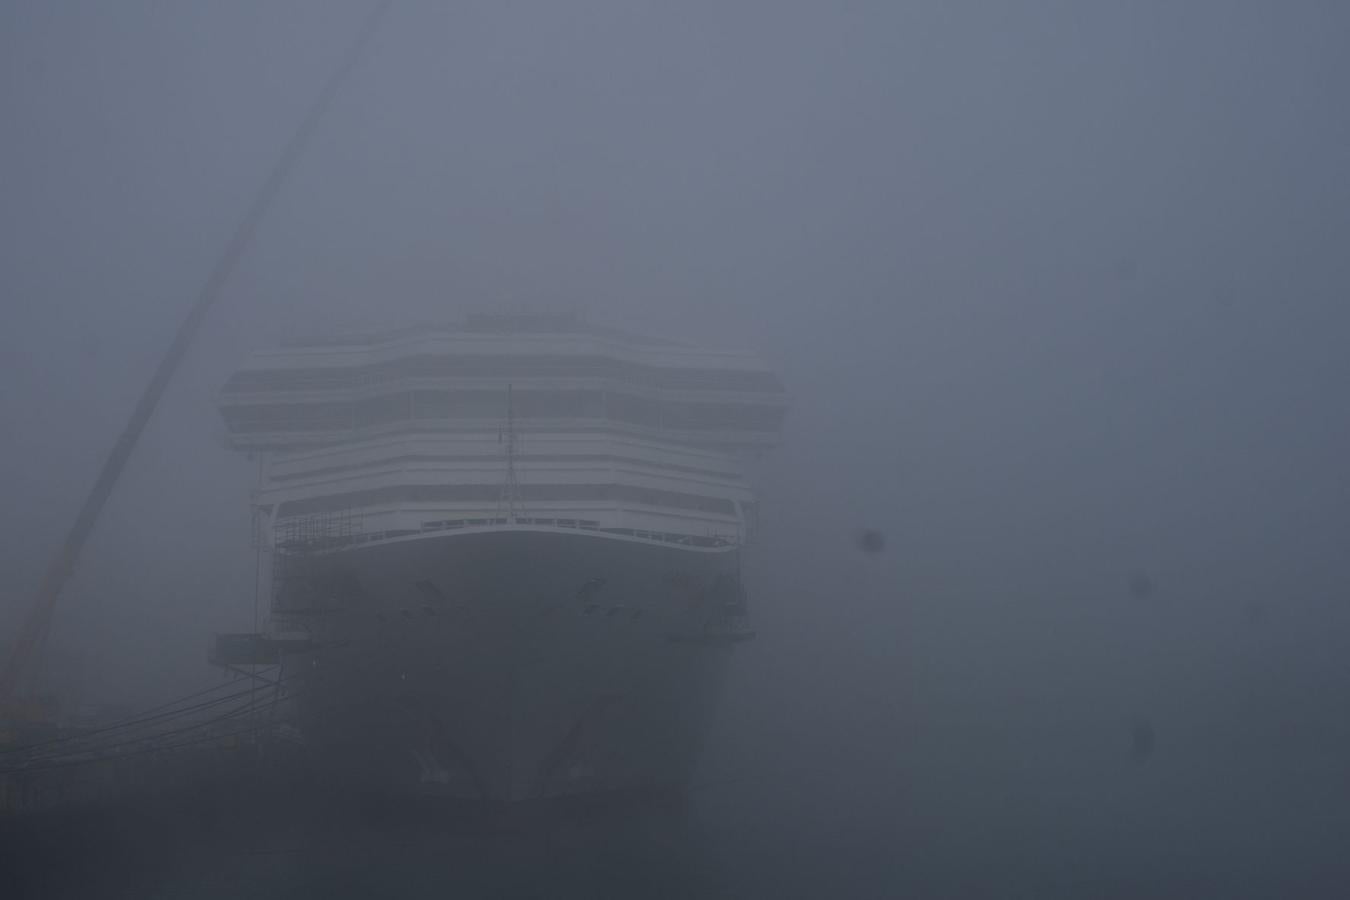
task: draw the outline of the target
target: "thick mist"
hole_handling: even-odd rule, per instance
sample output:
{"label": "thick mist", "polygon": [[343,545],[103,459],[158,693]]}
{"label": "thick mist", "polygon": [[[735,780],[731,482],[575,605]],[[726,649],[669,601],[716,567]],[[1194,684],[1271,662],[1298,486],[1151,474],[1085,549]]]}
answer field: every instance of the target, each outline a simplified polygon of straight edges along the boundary
{"label": "thick mist", "polygon": [[[571,309],[616,327],[762,352],[781,370],[793,398],[783,446],[757,466],[764,531],[746,561],[758,639],[740,652],[697,800],[729,892],[770,896],[883,895],[1256,895],[1336,896],[1350,814],[1350,561],[1350,434],[1344,394],[1350,375],[1349,10],[1322,2],[948,3],[400,3],[327,115],[173,384],[115,494],[57,613],[48,679],[76,701],[142,705],[216,679],[204,662],[210,632],[252,629],[255,599],[248,502],[256,465],[226,450],[213,397],[245,353],[285,336],[449,321],[479,309]],[[0,631],[7,638],[151,369],[261,180],[370,8],[365,2],[10,4],[0,10],[0,359],[4,360]]]}

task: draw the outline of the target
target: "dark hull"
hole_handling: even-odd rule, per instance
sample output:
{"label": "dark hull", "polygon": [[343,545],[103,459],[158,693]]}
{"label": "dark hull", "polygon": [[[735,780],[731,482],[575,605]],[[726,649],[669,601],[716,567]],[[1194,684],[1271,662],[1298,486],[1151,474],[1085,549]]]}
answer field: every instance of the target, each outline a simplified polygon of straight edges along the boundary
{"label": "dark hull", "polygon": [[442,534],[281,561],[275,611],[279,623],[308,630],[316,649],[287,655],[285,671],[305,741],[324,764],[369,786],[489,801],[518,801],[610,792],[680,790],[693,772],[703,731],[720,695],[726,662],[743,616],[735,550],[704,550],[563,529],[506,529]]}

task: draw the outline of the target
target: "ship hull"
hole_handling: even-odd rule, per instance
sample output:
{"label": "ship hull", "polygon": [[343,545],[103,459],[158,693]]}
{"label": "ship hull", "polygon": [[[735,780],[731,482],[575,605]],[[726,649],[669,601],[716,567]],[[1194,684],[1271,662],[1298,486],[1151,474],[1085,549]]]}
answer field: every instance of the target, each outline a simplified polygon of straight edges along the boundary
{"label": "ship hull", "polygon": [[431,535],[281,560],[274,615],[286,627],[308,633],[310,648],[285,656],[285,678],[306,743],[325,766],[371,787],[494,802],[513,802],[624,791],[679,791],[689,782],[708,720],[716,709],[733,644],[745,636],[735,548],[696,548],[571,529],[504,528]]}

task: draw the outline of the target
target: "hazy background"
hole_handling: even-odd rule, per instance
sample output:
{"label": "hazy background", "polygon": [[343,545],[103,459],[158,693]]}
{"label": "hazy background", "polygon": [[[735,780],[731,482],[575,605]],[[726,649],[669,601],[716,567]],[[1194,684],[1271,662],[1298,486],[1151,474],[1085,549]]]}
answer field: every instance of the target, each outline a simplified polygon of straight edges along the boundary
{"label": "hazy background", "polygon": [[[859,885],[924,870],[953,892],[1011,877],[1028,890],[1083,883],[1327,891],[1350,829],[1350,486],[1346,386],[1350,378],[1350,8],[1339,2],[834,2],[400,2],[324,121],[148,430],[58,612],[51,675],[75,697],[143,703],[204,683],[207,635],[252,627],[253,573],[247,506],[252,464],[226,451],[212,397],[245,352],[291,334],[445,321],[482,307],[575,308],[606,324],[761,351],[781,368],[794,398],[783,447],[760,470],[765,531],[749,567],[760,638],[741,654],[700,802],[733,880],[822,892],[844,871]],[[123,3],[0,4],[0,447],[0,622],[8,634],[150,371],[261,179],[369,10],[369,2]],[[854,543],[860,527],[884,530],[886,551],[867,556]],[[1131,726],[1154,728],[1154,754],[1131,758]]]}

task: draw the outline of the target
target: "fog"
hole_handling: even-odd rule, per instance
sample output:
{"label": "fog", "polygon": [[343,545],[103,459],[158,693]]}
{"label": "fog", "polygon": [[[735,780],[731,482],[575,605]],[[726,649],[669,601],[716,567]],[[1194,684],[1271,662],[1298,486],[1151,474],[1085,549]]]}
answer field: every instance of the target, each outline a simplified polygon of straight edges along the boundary
{"label": "fog", "polygon": [[[80,702],[145,706],[213,681],[204,653],[211,632],[251,630],[255,598],[248,501],[257,465],[227,449],[214,396],[246,353],[287,336],[448,322],[480,309],[570,309],[614,327],[760,352],[780,370],[792,398],[782,445],[755,467],[764,530],[745,558],[757,639],[738,650],[723,712],[709,741],[694,810],[710,880],[697,896],[1339,896],[1350,868],[1339,856],[1350,825],[1350,561],[1350,433],[1344,396],[1350,373],[1349,11],[1334,3],[1204,2],[504,3],[399,0],[331,106],[164,398],[61,601],[45,668],[49,681]],[[370,11],[368,2],[13,3],[0,8],[0,354],[2,637],[7,641],[137,395],[264,176]]]}

